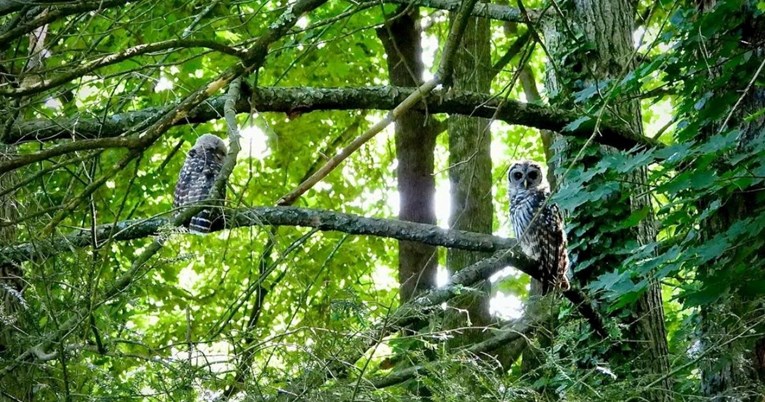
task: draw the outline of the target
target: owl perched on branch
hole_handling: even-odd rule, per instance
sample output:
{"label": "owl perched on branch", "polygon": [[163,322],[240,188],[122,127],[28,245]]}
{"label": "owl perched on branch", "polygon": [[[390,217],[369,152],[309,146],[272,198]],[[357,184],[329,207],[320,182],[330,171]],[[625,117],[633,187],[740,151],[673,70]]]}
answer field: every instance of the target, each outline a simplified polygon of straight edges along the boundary
{"label": "owl perched on branch", "polygon": [[[227,153],[227,147],[222,139],[212,134],[203,134],[188,153],[184,164],[180,172],[178,181],[175,188],[173,207],[176,208],[200,202],[208,199],[212,190],[216,178],[222,167],[223,161]],[[189,230],[194,233],[205,233],[222,228],[223,224],[223,218],[217,208],[205,208],[193,217],[188,224]],[[210,200],[209,204],[215,204],[214,200]]]}
{"label": "owl perched on branch", "polygon": [[549,202],[549,186],[539,164],[529,161],[519,161],[512,165],[508,174],[509,186],[510,212],[513,229],[524,253],[533,260],[538,261],[542,277],[542,293],[546,294],[556,287],[567,291],[570,287],[567,275],[568,266],[567,243],[562,217],[559,209],[556,205]]}

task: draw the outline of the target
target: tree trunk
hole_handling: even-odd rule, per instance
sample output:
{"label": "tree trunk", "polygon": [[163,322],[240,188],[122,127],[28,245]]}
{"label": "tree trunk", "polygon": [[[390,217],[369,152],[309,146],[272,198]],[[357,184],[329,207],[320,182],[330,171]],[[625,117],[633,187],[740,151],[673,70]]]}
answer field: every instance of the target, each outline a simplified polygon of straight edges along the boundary
{"label": "tree trunk", "polygon": [[[493,213],[492,202],[492,182],[490,148],[491,139],[489,121],[485,119],[462,116],[451,116],[448,123],[449,143],[449,174],[451,207],[449,224],[451,228],[483,233],[491,233]],[[491,80],[490,39],[489,21],[485,19],[471,18],[455,55],[454,86],[455,90],[489,93]],[[485,285],[477,292],[472,293],[460,302],[459,308],[467,312],[470,316],[460,318],[469,320],[470,326],[486,326],[492,321],[489,312],[489,286]],[[484,258],[485,254],[449,249],[447,253],[447,269],[451,274]]]}
{"label": "tree trunk", "polygon": [[[436,224],[434,205],[435,188],[434,169],[434,152],[437,133],[433,120],[421,112],[408,110],[395,121],[395,136],[397,163],[397,183],[399,195],[399,220]],[[377,35],[385,48],[390,84],[401,87],[416,87],[421,84],[424,67],[421,60],[422,49],[419,29],[417,23],[419,16],[419,8],[401,5],[394,14],[388,18],[385,25],[377,29]],[[438,264],[438,256],[436,247],[408,241],[399,241],[399,254],[398,273],[400,288],[400,302],[403,304],[419,293],[435,288],[436,272]],[[407,386],[411,392],[426,400],[432,392],[419,381],[410,381]],[[414,327],[426,326],[424,321]]]}
{"label": "tree trunk", "polygon": [[[732,291],[714,302],[701,306],[701,343],[704,357],[700,365],[702,370],[701,392],[712,401],[761,401],[765,379],[765,324],[752,325],[762,317],[762,299],[742,292],[735,286]],[[744,1],[740,10],[742,17],[739,27],[731,27],[731,31],[740,33],[742,47],[750,53],[750,62],[739,67],[735,76],[725,83],[725,87],[715,91],[715,96],[740,98],[740,103],[734,107],[730,113],[724,113],[723,119],[727,119],[727,127],[723,121],[718,121],[702,130],[702,135],[707,136],[735,128],[741,131],[737,152],[744,155],[765,133],[765,116],[761,115],[765,107],[765,88],[755,85],[749,89],[749,82],[755,75],[765,55],[765,18],[757,15],[757,2]],[[724,233],[732,226],[762,212],[763,204],[762,197],[756,197],[759,190],[745,189],[733,194],[716,198],[707,202],[719,201],[723,205],[702,224],[703,240],[708,241]],[[728,250],[721,255],[719,259],[699,268],[698,278],[704,283],[714,283],[717,272],[740,272],[738,265],[742,263],[739,258],[723,258],[731,254],[735,254],[736,250]],[[709,12],[716,6],[715,1],[698,1],[699,12]],[[709,68],[709,82],[718,81],[719,70]],[[719,44],[716,40],[730,41],[730,38],[708,38],[701,38],[712,46]],[[759,259],[765,257],[765,250],[761,249],[754,254]],[[703,91],[713,90],[707,87]]]}
{"label": "tree trunk", "polygon": [[[24,281],[22,267],[9,261],[8,263],[0,263],[0,360],[6,359],[10,360],[16,357],[21,341],[19,337],[23,332],[22,310],[26,303],[23,298]],[[36,366],[32,365],[19,371],[13,376],[0,377],[0,388],[9,394],[24,400],[32,397],[32,384],[29,373],[36,370]],[[15,221],[19,217],[14,192],[10,193],[0,197],[0,221]],[[17,242],[17,231],[14,225],[0,226],[0,244],[13,244]],[[0,175],[0,191],[6,190],[14,186],[17,181],[17,175],[13,172]],[[0,161],[15,153],[15,147],[9,146],[0,146]],[[1,398],[8,395],[0,395]]]}
{"label": "tree trunk", "polygon": [[[407,221],[436,224],[434,207],[435,181],[433,176],[435,139],[437,134],[433,121],[419,111],[408,111],[395,121],[395,140],[396,144],[398,187],[400,200],[399,219]],[[424,67],[421,61],[420,33],[415,24],[419,14],[417,8],[402,6],[386,24],[377,30],[377,34],[385,47],[390,81],[392,85],[404,87],[415,87],[420,85]],[[405,241],[399,241],[399,278],[401,303],[405,302],[420,291],[434,288],[438,258],[436,247]]]}
{"label": "tree trunk", "polygon": [[[545,44],[555,60],[565,63],[548,66],[547,86],[553,104],[574,108],[574,93],[586,88],[600,88],[602,96],[608,93],[608,79],[617,82],[634,67],[634,48],[632,36],[636,3],[625,0],[578,0],[561,5],[564,17],[552,18],[544,23]],[[569,243],[575,282],[585,284],[600,275],[618,269],[623,257],[614,252],[626,248],[629,243],[647,244],[655,240],[656,231],[651,213],[634,228],[626,229],[615,228],[615,223],[623,221],[631,212],[646,208],[650,211],[650,202],[646,188],[646,170],[640,170],[626,180],[614,181],[598,175],[585,183],[584,191],[591,191],[604,185],[618,183],[620,187],[598,199],[590,200],[567,212]],[[663,378],[650,400],[669,400],[670,381],[668,375],[668,350],[660,285],[650,281],[647,290],[638,300],[628,321],[627,340],[635,344],[609,356],[613,367],[623,366],[627,371],[646,370],[649,379]],[[578,153],[585,143],[558,138],[555,161],[552,165],[562,189],[571,184],[572,178],[594,167],[604,155],[615,150],[604,147],[591,146],[583,153]],[[628,124],[635,132],[642,133],[641,115],[638,101],[628,99],[624,98],[609,99],[605,110],[608,117]]]}
{"label": "tree trunk", "polygon": [[[546,374],[540,371],[546,357],[541,351],[553,345],[553,339],[558,323],[557,319],[560,303],[556,300],[551,298],[543,299],[543,285],[539,280],[532,278],[530,284],[525,310],[525,314],[532,316],[549,315],[550,319],[543,323],[539,323],[539,328],[526,339],[517,341],[528,347],[523,348],[521,368],[523,374],[533,382]],[[543,101],[536,85],[536,80],[531,69],[527,64],[518,65],[518,81],[522,88],[527,102],[540,105]],[[540,130],[540,136],[542,141],[545,160],[548,165],[552,162],[553,153],[552,146],[553,133],[546,130]],[[505,35],[509,37],[516,36],[518,32],[516,23],[506,22],[503,25]],[[551,190],[557,189],[557,181],[552,169],[548,169],[546,176]],[[512,362],[504,362],[506,370]],[[532,344],[532,340],[536,341],[537,345]],[[507,4],[504,0],[501,4]]]}

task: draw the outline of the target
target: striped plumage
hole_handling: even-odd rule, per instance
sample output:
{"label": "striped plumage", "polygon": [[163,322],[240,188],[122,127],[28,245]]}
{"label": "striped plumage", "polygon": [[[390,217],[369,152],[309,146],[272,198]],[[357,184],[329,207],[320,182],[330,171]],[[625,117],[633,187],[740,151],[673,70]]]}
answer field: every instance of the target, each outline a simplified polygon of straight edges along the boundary
{"label": "striped plumage", "polygon": [[[180,172],[178,181],[175,188],[173,208],[176,208],[208,199],[217,175],[221,170],[223,161],[228,149],[223,140],[213,134],[205,134],[200,137],[190,151]],[[189,231],[199,233],[207,233],[222,226],[223,222],[219,212],[213,208],[205,208],[192,218],[188,224]],[[211,205],[216,203],[210,200]]]}
{"label": "striped plumage", "polygon": [[523,252],[530,258],[539,262],[540,271],[542,275],[542,285],[544,295],[554,288],[568,290],[570,286],[567,274],[568,266],[567,243],[562,216],[558,207],[548,201],[549,189],[540,165],[530,161],[521,161],[513,164],[508,174],[511,223],[516,237],[519,241]]}

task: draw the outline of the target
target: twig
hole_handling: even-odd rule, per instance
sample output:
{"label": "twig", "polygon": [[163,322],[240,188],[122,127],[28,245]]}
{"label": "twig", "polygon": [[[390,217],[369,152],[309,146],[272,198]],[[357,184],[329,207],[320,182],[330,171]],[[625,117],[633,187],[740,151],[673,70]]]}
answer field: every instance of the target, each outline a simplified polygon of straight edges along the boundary
{"label": "twig", "polygon": [[438,79],[432,79],[422,85],[412,93],[400,104],[390,112],[389,112],[385,118],[379,121],[335,155],[310,177],[298,185],[295,189],[278,200],[277,205],[290,205],[308,190],[325,177],[350,155],[393,122],[402,114],[410,109],[413,105],[422,100],[423,96],[431,91],[438,83]]}
{"label": "twig", "polygon": [[[543,322],[547,315],[542,316],[531,319],[525,316],[510,323],[497,331],[498,333],[490,338],[462,350],[462,353],[475,354],[489,352],[525,336],[533,330],[536,322]],[[397,370],[386,376],[372,380],[371,383],[376,389],[384,388],[399,384],[417,376],[425,373],[429,370],[426,365],[416,365],[401,370]]]}
{"label": "twig", "polygon": [[117,53],[107,55],[88,62],[83,62],[83,64],[59,76],[39,82],[38,84],[14,89],[0,90],[0,96],[19,97],[34,94],[56,87],[100,68],[115,64],[128,59],[145,54],[155,52],[162,50],[169,50],[181,48],[185,48],[200,47],[215,50],[225,54],[240,58],[244,57],[244,52],[238,49],[210,40],[201,40],[173,39],[164,41],[139,45],[129,48]]}
{"label": "twig", "polygon": [[404,100],[383,118],[334,156],[314,174],[306,180],[298,185],[295,189],[278,200],[276,205],[290,205],[303,194],[324,178],[353,153],[420,101],[439,85],[450,86],[451,78],[453,71],[453,65],[454,55],[464,33],[471,12],[477,0],[464,0],[461,5],[453,24],[442,54],[442,58],[437,72],[434,78],[421,85]]}

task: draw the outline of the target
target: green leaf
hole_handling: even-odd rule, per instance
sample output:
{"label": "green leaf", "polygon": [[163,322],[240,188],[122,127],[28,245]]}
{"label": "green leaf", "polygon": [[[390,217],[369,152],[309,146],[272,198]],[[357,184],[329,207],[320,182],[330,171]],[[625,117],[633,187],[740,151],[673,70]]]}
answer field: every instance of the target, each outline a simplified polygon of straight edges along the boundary
{"label": "green leaf", "polygon": [[704,243],[695,249],[699,257],[698,265],[704,264],[716,258],[720,257],[729,246],[728,240],[722,235],[717,235],[711,240]]}
{"label": "green leaf", "polygon": [[708,286],[698,291],[694,291],[688,292],[683,295],[684,305],[687,308],[709,305],[714,303],[722,296],[724,288],[716,286]]}
{"label": "green leaf", "polygon": [[571,132],[579,130],[584,130],[593,125],[594,121],[588,116],[582,116],[573,121],[565,126],[562,130],[564,132]]}
{"label": "green leaf", "polygon": [[238,34],[227,30],[221,30],[223,31],[218,31],[215,33],[216,37],[220,38],[230,43],[236,43],[241,41],[241,35]]}
{"label": "green leaf", "polygon": [[637,226],[641,221],[647,217],[650,212],[650,208],[647,206],[634,211],[625,219],[616,226],[619,229],[624,229]]}

